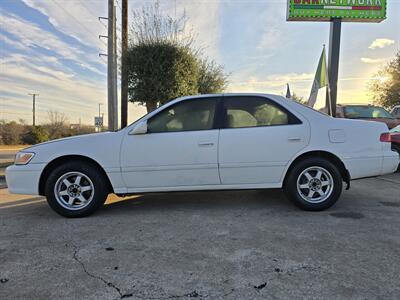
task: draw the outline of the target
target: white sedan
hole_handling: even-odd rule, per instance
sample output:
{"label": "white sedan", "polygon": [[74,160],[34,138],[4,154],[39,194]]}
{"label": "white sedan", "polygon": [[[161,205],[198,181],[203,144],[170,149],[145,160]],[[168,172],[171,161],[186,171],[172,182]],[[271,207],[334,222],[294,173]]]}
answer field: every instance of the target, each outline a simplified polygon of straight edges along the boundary
{"label": "white sedan", "polygon": [[284,188],[289,198],[302,209],[316,211],[328,208],[336,202],[342,193],[343,181],[349,188],[350,180],[395,172],[399,162],[399,155],[391,150],[390,138],[386,124],[358,120],[336,119],[280,96],[260,94],[225,94],[221,95],[206,95],[180,98],[170,102],[118,132],[106,132],[51,141],[25,149],[17,154],[15,164],[6,169],[6,179],[11,193],[44,195],[52,208],[58,213],[67,217],[87,216],[103,205],[109,193],[120,195],[153,192],[211,190]]}

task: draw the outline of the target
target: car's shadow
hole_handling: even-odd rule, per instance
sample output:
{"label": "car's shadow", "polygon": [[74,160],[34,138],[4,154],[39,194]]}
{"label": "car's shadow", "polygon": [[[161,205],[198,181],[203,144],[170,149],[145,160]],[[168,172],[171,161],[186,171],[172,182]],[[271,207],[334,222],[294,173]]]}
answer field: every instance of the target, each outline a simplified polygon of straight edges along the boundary
{"label": "car's shadow", "polygon": [[182,192],[147,194],[128,197],[118,199],[107,202],[100,214],[133,212],[134,211],[141,212],[149,210],[157,211],[160,210],[172,210],[176,209],[181,210],[224,210],[228,208],[233,209],[259,209],[260,205],[278,210],[291,211],[296,209],[286,198],[282,190],[251,190],[247,191],[223,191],[201,192]]}

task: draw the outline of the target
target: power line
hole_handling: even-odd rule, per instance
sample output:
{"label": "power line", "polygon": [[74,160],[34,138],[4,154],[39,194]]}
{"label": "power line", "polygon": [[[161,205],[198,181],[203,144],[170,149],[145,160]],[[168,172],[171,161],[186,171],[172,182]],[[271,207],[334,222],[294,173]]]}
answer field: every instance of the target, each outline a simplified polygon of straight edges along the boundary
{"label": "power line", "polygon": [[4,114],[19,115],[32,115],[29,113],[17,112],[7,111],[3,111],[0,113]]}
{"label": "power line", "polygon": [[81,5],[85,7],[88,12],[94,17],[97,19],[97,17],[91,10],[87,5],[86,7],[86,4],[80,0],[78,0],[81,4]]}
{"label": "power line", "polygon": [[[91,34],[98,35],[94,33],[89,29],[82,23],[76,18],[66,10],[54,0],[52,0],[54,4],[55,4],[60,8],[67,14],[72,18],[83,28],[89,33]],[[102,40],[101,42],[106,46],[107,46]]]}
{"label": "power line", "polygon": [[117,5],[122,12],[122,8],[118,0],[116,0]]}

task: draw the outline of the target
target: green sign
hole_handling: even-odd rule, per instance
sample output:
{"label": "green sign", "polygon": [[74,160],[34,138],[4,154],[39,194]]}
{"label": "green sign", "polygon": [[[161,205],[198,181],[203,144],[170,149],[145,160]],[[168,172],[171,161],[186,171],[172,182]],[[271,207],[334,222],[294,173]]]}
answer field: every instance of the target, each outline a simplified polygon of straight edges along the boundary
{"label": "green sign", "polygon": [[288,21],[329,21],[333,18],[339,18],[343,21],[352,22],[382,22],[386,17],[386,0],[288,0],[288,13],[287,17]]}

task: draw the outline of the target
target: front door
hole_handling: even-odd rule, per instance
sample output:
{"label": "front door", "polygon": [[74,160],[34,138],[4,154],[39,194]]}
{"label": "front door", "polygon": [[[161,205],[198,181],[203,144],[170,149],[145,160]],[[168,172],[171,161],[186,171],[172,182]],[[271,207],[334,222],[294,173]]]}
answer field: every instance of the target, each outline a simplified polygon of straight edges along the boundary
{"label": "front door", "polygon": [[220,133],[219,144],[219,159],[221,183],[225,185],[250,184],[273,185],[280,182],[285,168],[292,157],[309,143],[309,128],[307,124],[299,119],[282,106],[273,101],[263,97],[249,96],[232,96],[224,98],[223,112],[224,120]]}
{"label": "front door", "polygon": [[184,100],[166,108],[154,116],[147,120],[148,133],[140,135],[125,135],[121,150],[121,166],[123,178],[130,192],[137,190],[173,190],[182,187],[212,185],[220,184],[217,158],[219,130],[214,128],[218,97]]}

